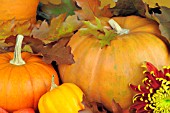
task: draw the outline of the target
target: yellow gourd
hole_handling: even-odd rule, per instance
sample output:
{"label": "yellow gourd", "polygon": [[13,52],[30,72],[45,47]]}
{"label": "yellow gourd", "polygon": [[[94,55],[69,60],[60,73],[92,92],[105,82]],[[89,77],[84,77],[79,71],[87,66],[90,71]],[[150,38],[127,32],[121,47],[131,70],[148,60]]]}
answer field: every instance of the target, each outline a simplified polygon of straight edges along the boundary
{"label": "yellow gourd", "polygon": [[81,89],[74,84],[72,83],[65,83],[59,86],[58,87],[55,83],[54,85],[54,77],[53,75],[52,80],[51,90],[45,94],[41,97],[38,104],[39,112],[42,113],[78,113],[78,111],[84,109],[84,105],[82,103],[83,97],[83,93]]}

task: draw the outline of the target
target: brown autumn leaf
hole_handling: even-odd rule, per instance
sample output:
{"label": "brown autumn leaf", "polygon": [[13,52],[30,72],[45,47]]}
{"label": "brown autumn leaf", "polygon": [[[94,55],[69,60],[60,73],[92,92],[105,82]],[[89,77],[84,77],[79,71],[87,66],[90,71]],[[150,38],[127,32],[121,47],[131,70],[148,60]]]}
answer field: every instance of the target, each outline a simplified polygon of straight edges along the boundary
{"label": "brown autumn leaf", "polygon": [[76,15],[66,17],[66,14],[62,14],[52,19],[50,25],[45,21],[43,21],[39,27],[34,27],[34,28],[31,33],[31,37],[32,36],[35,38],[37,38],[44,41],[45,42],[50,42],[55,41],[63,37],[65,37],[72,36],[74,32],[80,28],[82,24],[81,21],[78,20]]}
{"label": "brown autumn leaf", "polygon": [[[29,45],[31,47],[33,54],[36,54],[42,56],[43,61],[49,64],[53,62],[51,61],[56,61],[57,64],[70,64],[74,63],[73,55],[71,53],[71,48],[68,46],[66,46],[67,42],[68,44],[69,38],[62,38],[57,41],[47,44],[46,44],[41,40],[36,38],[30,37],[28,37],[28,36],[24,38],[23,43],[23,48],[25,45]],[[16,37],[14,36],[10,36],[12,37],[8,37],[5,41],[5,43],[11,43],[15,44]],[[13,45],[12,47],[14,48]],[[9,52],[9,49],[8,50]]]}
{"label": "brown autumn leaf", "polygon": [[48,63],[52,63],[52,61],[56,61],[56,62],[58,65],[63,64],[72,64],[74,63],[73,56],[71,53],[71,48],[70,46],[66,46],[69,40],[69,38],[63,38],[59,39],[56,43],[53,44],[53,43],[47,45],[42,48],[41,49],[40,53],[43,55],[43,59],[46,63],[50,64]]}
{"label": "brown autumn leaf", "polygon": [[90,102],[87,100],[85,96],[83,96],[83,103],[82,101],[83,105],[84,103],[85,109],[79,111],[78,113],[107,113],[107,112],[104,108],[104,106],[100,103],[94,102]]}
{"label": "brown autumn leaf", "polygon": [[112,103],[112,111],[115,113],[123,113],[123,108],[122,110],[121,106],[117,103],[116,102],[113,98]]}
{"label": "brown autumn leaf", "polygon": [[11,43],[7,43],[9,44],[5,43],[3,42],[5,41],[0,41],[0,53],[4,53],[14,51],[14,45]]}
{"label": "brown autumn leaf", "polygon": [[116,6],[112,8],[111,9],[113,15],[116,16],[122,16],[133,15],[131,14],[136,15],[145,16],[145,6],[142,0],[119,0],[116,2]]}
{"label": "brown autumn leaf", "polygon": [[41,3],[46,4],[50,4],[48,3],[57,5],[61,4],[62,0],[40,0]]}
{"label": "brown autumn leaf", "polygon": [[47,22],[44,20],[41,24],[40,26],[36,27],[34,27],[31,33],[31,37],[33,34],[33,37],[38,38],[36,37],[43,39],[47,39],[49,34],[48,35],[49,30],[49,26]]}
{"label": "brown autumn leaf", "polygon": [[112,15],[109,9],[109,6],[104,6],[106,7],[101,8],[101,2],[98,0],[75,0],[78,6],[81,7],[82,10],[79,10],[75,11],[75,13],[80,19],[85,20],[90,20],[95,18],[96,17],[111,17]]}
{"label": "brown autumn leaf", "polygon": [[156,13],[152,15],[155,19],[156,17],[155,21],[156,19],[159,24],[159,27],[161,31],[162,36],[166,37],[170,42],[170,8],[164,7],[165,6],[160,6],[161,14],[158,14]]}
{"label": "brown autumn leaf", "polygon": [[125,109],[122,109],[120,105],[119,106],[119,102],[118,104],[113,98],[112,103],[112,112],[115,113],[136,113],[134,109],[130,110],[129,108]]}
{"label": "brown autumn leaf", "polygon": [[[40,48],[42,48],[45,44],[45,43],[38,39],[33,38],[29,36],[23,36],[25,37],[22,43],[22,48],[23,48],[27,45],[31,47],[32,50],[31,50],[34,54],[38,54],[40,50]],[[11,36],[5,39],[5,41],[6,44],[11,44],[13,45],[5,50],[9,51],[13,51],[14,49],[14,47],[16,43],[16,36]],[[31,52],[27,50],[26,50],[24,51]]]}

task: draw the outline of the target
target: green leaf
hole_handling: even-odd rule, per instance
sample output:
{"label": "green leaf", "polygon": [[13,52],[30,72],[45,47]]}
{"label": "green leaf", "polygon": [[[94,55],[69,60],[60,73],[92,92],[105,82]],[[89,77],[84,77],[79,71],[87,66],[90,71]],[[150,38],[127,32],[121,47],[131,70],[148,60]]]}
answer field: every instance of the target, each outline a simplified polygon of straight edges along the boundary
{"label": "green leaf", "polygon": [[81,28],[80,31],[81,35],[86,35],[90,34],[96,36],[94,37],[98,37],[98,36],[100,32],[98,31],[103,31],[103,27],[100,20],[96,17],[95,16],[96,23],[97,25],[92,24],[90,21],[86,21],[82,22],[84,23],[85,26],[86,24],[86,28]]}
{"label": "green leaf", "polygon": [[86,27],[81,28],[79,31],[80,31],[80,35],[82,36],[83,35],[92,35],[96,37],[96,38],[100,40],[99,43],[101,44],[101,48],[106,47],[104,46],[110,45],[110,42],[114,39],[115,35],[116,37],[117,35],[114,30],[105,28],[104,25],[103,26],[99,18],[95,17],[95,20],[96,24],[94,24],[89,21],[85,21],[82,23],[84,23]]}
{"label": "green leaf", "polygon": [[66,37],[70,36],[74,34],[73,32],[77,30],[82,26],[82,22],[78,20],[76,15],[72,15],[74,16],[68,16],[61,26],[58,30],[57,34],[59,38],[60,37]]}
{"label": "green leaf", "polygon": [[50,18],[56,17],[61,14],[66,13],[68,17],[68,15],[74,15],[74,11],[78,9],[75,4],[73,0],[62,0],[60,4],[57,5],[53,4],[43,4],[41,8],[43,12],[44,13],[49,16],[50,16]]}
{"label": "green leaf", "polygon": [[100,40],[101,48],[105,47],[107,44],[109,46],[111,41],[113,40],[116,35],[114,31],[112,30],[110,30],[104,29],[104,35],[99,35],[97,38]]}

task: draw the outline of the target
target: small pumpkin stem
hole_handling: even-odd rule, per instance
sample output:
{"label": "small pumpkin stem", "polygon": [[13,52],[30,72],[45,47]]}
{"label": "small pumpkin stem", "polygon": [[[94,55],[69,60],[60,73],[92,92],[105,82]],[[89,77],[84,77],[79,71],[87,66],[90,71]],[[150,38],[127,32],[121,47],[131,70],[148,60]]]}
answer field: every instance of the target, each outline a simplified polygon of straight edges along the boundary
{"label": "small pumpkin stem", "polygon": [[108,22],[112,28],[116,30],[117,34],[121,35],[126,34],[130,33],[129,32],[129,29],[127,29],[121,28],[121,27],[115,20],[111,19],[108,21]]}
{"label": "small pumpkin stem", "polygon": [[56,88],[57,87],[58,87],[55,83],[55,77],[56,76],[52,75],[52,80],[51,87],[50,91]]}
{"label": "small pumpkin stem", "polygon": [[10,63],[16,65],[24,65],[25,63],[25,62],[22,58],[21,53],[21,49],[22,43],[24,36],[22,35],[18,35],[16,39],[16,43],[14,52],[14,56],[12,60],[10,60]]}

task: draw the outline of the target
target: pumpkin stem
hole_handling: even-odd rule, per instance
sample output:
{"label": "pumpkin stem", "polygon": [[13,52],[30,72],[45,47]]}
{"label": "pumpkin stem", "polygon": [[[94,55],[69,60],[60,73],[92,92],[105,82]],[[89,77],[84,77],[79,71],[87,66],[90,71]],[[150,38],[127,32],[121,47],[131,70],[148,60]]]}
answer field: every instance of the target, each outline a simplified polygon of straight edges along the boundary
{"label": "pumpkin stem", "polygon": [[108,21],[108,22],[112,28],[116,30],[117,34],[121,35],[126,34],[130,33],[129,32],[129,29],[127,29],[121,28],[121,27],[115,20],[111,19]]}
{"label": "pumpkin stem", "polygon": [[24,36],[22,35],[18,35],[16,41],[15,49],[14,52],[14,56],[12,60],[10,60],[10,63],[16,65],[24,65],[25,63],[25,62],[22,58],[21,53],[21,49],[22,43]]}
{"label": "pumpkin stem", "polygon": [[50,91],[56,88],[57,87],[58,87],[55,83],[55,77],[56,76],[52,75],[52,80],[51,87]]}

